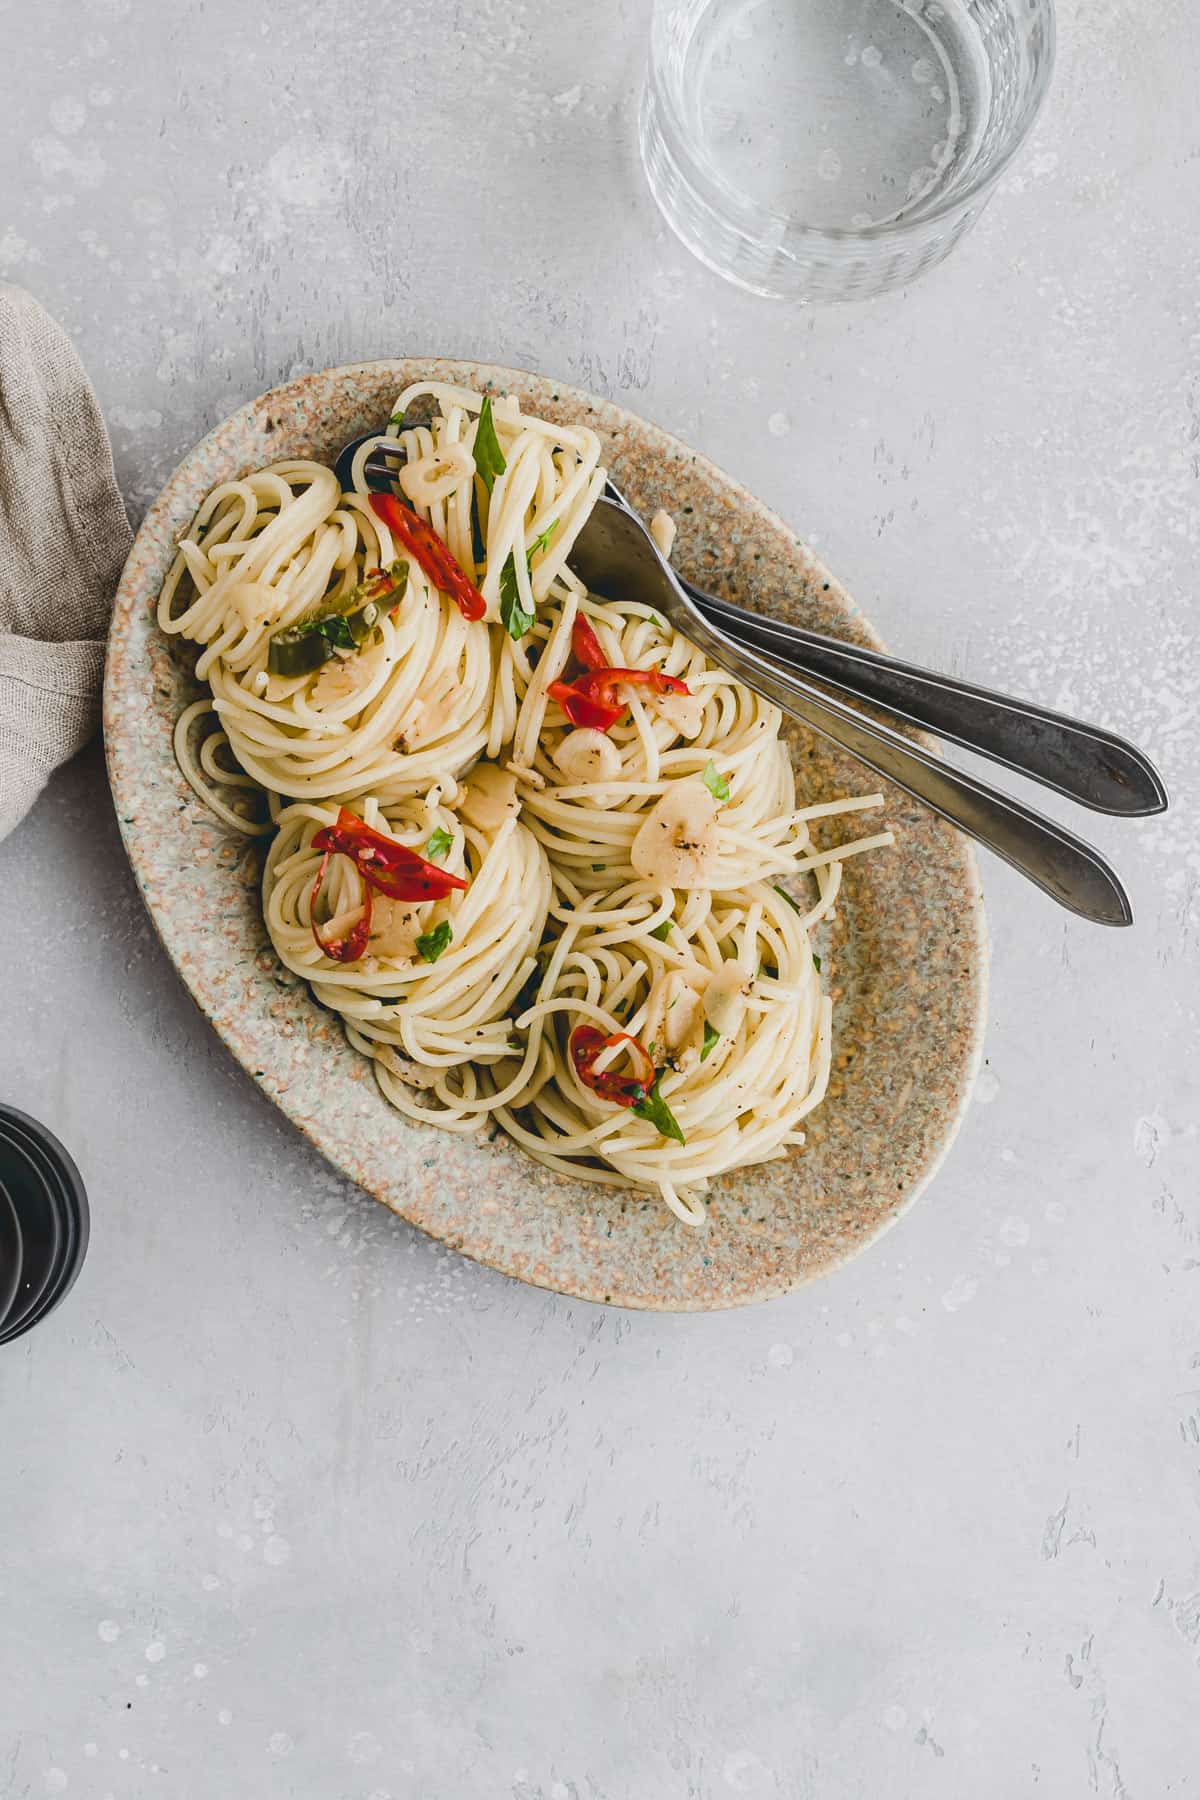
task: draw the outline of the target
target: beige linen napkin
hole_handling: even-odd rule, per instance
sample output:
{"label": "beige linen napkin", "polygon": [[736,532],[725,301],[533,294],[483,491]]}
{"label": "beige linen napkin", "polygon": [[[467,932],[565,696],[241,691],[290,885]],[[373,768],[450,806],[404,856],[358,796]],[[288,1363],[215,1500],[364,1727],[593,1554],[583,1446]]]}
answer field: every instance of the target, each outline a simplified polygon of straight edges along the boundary
{"label": "beige linen napkin", "polygon": [[66,335],[27,292],[0,282],[0,839],[20,821],[53,771],[82,747],[97,725],[106,628],[113,596],[132,539],[117,485],[105,426],[87,377]]}

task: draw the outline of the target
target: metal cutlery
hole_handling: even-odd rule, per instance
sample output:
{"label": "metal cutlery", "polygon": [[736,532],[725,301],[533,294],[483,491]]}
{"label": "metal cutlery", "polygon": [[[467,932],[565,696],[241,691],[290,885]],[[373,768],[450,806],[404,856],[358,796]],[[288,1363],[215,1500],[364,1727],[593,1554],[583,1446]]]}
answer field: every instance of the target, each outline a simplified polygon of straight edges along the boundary
{"label": "metal cutlery", "polygon": [[[734,606],[684,581],[662,556],[644,524],[611,481],[573,546],[569,562],[591,593],[648,603],[722,666],[796,720],[830,740],[1004,859],[1067,909],[1101,924],[1129,925],[1133,913],[1122,883],[1099,852],[1048,818],[957,768],[838,697],[858,698],[1016,771],[1096,811],[1140,817],[1165,809],[1166,792],[1150,761],[1124,739],[1081,721]],[[398,446],[369,456],[363,468],[369,488],[393,490]],[[362,437],[344,448],[336,465],[344,486]]]}

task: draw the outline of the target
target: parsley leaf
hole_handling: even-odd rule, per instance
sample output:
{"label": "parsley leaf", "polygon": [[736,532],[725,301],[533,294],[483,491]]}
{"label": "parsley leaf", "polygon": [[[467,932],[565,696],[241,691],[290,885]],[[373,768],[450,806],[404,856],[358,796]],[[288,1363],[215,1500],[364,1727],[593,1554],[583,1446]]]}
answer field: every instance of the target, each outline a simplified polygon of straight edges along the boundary
{"label": "parsley leaf", "polygon": [[443,828],[439,827],[431,834],[425,848],[425,854],[428,859],[439,862],[453,846],[453,836]]}
{"label": "parsley leaf", "polygon": [[812,958],[814,967],[819,974],[822,968],[822,964],[821,957],[816,952],[812,952]]}
{"label": "parsley leaf", "polygon": [[536,620],[533,611],[526,611],[522,605],[513,555],[510,553],[501,573],[500,588],[500,602],[501,620],[511,639],[520,640],[530,629]]}
{"label": "parsley leaf", "polygon": [[632,1109],[636,1115],[654,1124],[662,1135],[673,1139],[681,1144],[686,1144],[686,1138],[660,1091],[658,1075],[642,1099],[635,1103]]}
{"label": "parsley leaf", "polygon": [[720,1038],[720,1033],[715,1030],[709,1022],[705,1019],[703,1042],[700,1060],[702,1064],[708,1057]]}
{"label": "parsley leaf", "polygon": [[796,913],[801,914],[803,910],[794,897],[783,887],[777,883],[773,883],[774,890]]}
{"label": "parsley leaf", "polygon": [[404,412],[399,412],[392,415],[388,421],[388,426],[391,432],[395,434],[407,429]]}
{"label": "parsley leaf", "polygon": [[476,567],[482,567],[486,559],[486,547],[480,521],[477,490],[473,488],[471,502],[472,555]]}
{"label": "parsley leaf", "polygon": [[666,940],[672,928],[673,921],[668,918],[650,932],[651,936],[661,942]]}
{"label": "parsley leaf", "polygon": [[717,800],[722,801],[728,800],[730,796],[730,787],[728,778],[719,773],[714,763],[710,758],[703,772],[703,780],[705,785]]}
{"label": "parsley leaf", "polygon": [[490,396],[485,396],[481,410],[473,450],[477,473],[481,476],[490,497],[497,476],[505,472],[507,465],[495,431]]}
{"label": "parsley leaf", "polygon": [[446,949],[454,937],[449,919],[442,919],[431,932],[418,935],[416,942],[416,947],[422,959],[430,963],[436,962]]}
{"label": "parsley leaf", "polygon": [[534,540],[527,548],[527,565],[531,569],[534,556],[546,550],[552,537],[558,526],[559,521],[556,517]]}

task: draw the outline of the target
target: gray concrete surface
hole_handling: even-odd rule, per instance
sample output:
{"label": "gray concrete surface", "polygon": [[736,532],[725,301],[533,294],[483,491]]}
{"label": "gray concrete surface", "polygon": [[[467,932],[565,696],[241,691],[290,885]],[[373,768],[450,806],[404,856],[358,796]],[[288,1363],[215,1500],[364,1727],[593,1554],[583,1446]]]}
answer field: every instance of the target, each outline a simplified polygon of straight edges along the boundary
{"label": "gray concrete surface", "polygon": [[642,191],[630,123],[646,17],[638,3],[411,7],[6,1],[0,272],[33,288],[74,333],[104,401],[131,510],[140,511],[184,449],[233,406],[293,372],[368,355],[439,350],[531,365],[611,394],[681,433],[739,475],[813,539],[897,646],[1127,729],[1160,758],[1176,804],[1164,821],[1092,829],[1129,878],[1139,922],[1120,936],[1077,925],[995,865],[986,874],[995,951],[987,1066],[960,1143],[937,1185],[896,1233],[834,1278],[784,1302],[734,1315],[663,1319],[598,1311],[504,1282],[412,1234],[321,1165],[211,1037],[159,948],[121,856],[98,754],[68,769],[0,854],[4,970],[0,1092],[58,1127],[86,1171],[96,1216],[91,1257],[70,1302],[0,1362],[0,1796],[276,1800],[724,1800],[724,1796],[1125,1796],[1200,1794],[1200,1184],[1197,1180],[1197,658],[1193,621],[1200,463],[1199,38],[1186,0],[1068,0],[1050,109],[975,235],[923,285],[870,306],[796,313],[727,289],[675,247]]}

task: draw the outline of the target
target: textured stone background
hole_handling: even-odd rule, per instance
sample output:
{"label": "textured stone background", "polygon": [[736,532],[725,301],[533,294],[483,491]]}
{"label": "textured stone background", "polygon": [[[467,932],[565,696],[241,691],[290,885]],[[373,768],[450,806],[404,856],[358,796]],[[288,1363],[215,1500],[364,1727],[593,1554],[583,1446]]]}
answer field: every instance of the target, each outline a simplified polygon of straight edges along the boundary
{"label": "textured stone background", "polygon": [[76,336],[104,402],[131,511],[139,512],[186,447],[237,404],[291,373],[358,357],[429,350],[531,365],[612,395],[679,432],[749,483],[815,542],[897,647],[1127,729],[1159,757],[1176,804],[1164,821],[1089,829],[1128,876],[1139,923],[1120,936],[1077,925],[993,864],[986,870],[995,952],[987,1069],[951,1164],[912,1216],[854,1266],[785,1302],[729,1316],[664,1319],[606,1313],[509,1284],[421,1240],[324,1169],[211,1038],[160,951],[122,860],[98,755],[80,760],[0,851],[4,960],[0,1093],[56,1125],[81,1162],[94,1200],[93,1251],[69,1304],[0,1360],[0,1795],[332,1800],[651,1800],[674,1798],[1200,1794],[1200,1185],[1197,1154],[1197,655],[1193,623],[1200,464],[1200,44],[1187,0],[1067,0],[1053,100],[1026,155],[953,261],[911,291],[862,307],[796,313],[728,290],[675,247],[641,189],[630,120],[646,29],[641,4],[262,5],[3,0],[0,272],[38,292]]}

